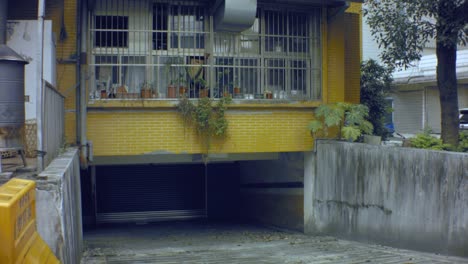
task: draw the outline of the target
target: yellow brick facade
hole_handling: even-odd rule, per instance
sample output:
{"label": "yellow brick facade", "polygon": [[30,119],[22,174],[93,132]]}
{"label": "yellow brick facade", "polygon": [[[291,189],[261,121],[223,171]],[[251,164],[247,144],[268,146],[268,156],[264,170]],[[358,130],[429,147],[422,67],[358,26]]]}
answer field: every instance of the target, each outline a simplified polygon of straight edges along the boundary
{"label": "yellow brick facade", "polygon": [[[95,156],[136,155],[155,152],[166,153],[201,153],[203,149],[195,132],[188,129],[185,134],[182,122],[174,106],[138,108],[131,104],[128,108],[121,105],[115,107],[111,104],[102,106],[102,111],[90,110],[87,116],[87,138],[93,142]],[[305,151],[312,149],[313,140],[307,129],[307,125],[312,118],[313,107],[318,106],[317,102],[296,106],[265,106],[231,107],[227,114],[229,122],[228,136],[224,141],[219,140],[212,142],[211,152],[230,153],[274,152]],[[323,40],[322,103],[343,101],[359,102],[359,60],[361,56],[361,37],[360,33],[361,15],[361,4],[352,3],[346,12],[331,19],[326,16],[327,11],[324,7]],[[76,47],[76,0],[66,0],[62,1],[51,1],[47,13],[48,19],[53,19],[53,30],[56,36],[60,36],[60,31],[65,29],[68,37],[62,40],[58,39],[56,48],[57,66],[57,85],[60,91],[66,95],[65,133],[67,142],[76,143],[75,87],[78,81],[76,77],[76,65],[61,61],[76,58],[77,54]]]}
{"label": "yellow brick facade", "polygon": [[[94,154],[98,156],[127,155],[136,155],[152,153],[200,153],[205,152],[195,131],[187,126],[184,134],[184,125],[180,116],[176,111],[143,111],[121,112],[92,112],[88,114],[88,139],[93,142]],[[229,122],[228,134],[225,140],[212,140],[210,152],[223,153],[285,152],[310,150],[313,144],[312,139],[307,129],[308,122],[313,118],[312,111],[294,110],[255,110],[249,109],[248,111],[238,110],[230,110],[226,115]]]}

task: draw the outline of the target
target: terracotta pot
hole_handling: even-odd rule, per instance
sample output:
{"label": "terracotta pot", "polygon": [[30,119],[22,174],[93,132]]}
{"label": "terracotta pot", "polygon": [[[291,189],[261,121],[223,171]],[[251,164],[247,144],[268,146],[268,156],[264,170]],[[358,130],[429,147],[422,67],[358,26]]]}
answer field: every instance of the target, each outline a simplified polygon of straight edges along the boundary
{"label": "terracotta pot", "polygon": [[100,98],[103,99],[107,98],[107,91],[105,90],[101,90],[100,93]]}
{"label": "terracotta pot", "polygon": [[208,97],[209,90],[207,89],[200,89],[199,94],[199,98],[204,98]]}
{"label": "terracotta pot", "polygon": [[224,91],[226,92],[223,92],[223,97],[231,97],[231,95],[228,91]]}
{"label": "terracotta pot", "polygon": [[271,93],[266,93],[266,99],[273,99],[273,94]]}
{"label": "terracotta pot", "polygon": [[238,87],[234,87],[233,91],[234,93],[234,95],[239,95],[241,93],[241,89]]}
{"label": "terracotta pot", "polygon": [[183,86],[180,86],[179,89],[179,95],[182,96],[186,94],[187,90],[187,88]]}
{"label": "terracotta pot", "polygon": [[167,95],[168,98],[175,98],[177,97],[176,92],[176,88],[175,86],[171,84],[171,85],[168,86]]}
{"label": "terracotta pot", "polygon": [[140,93],[141,93],[141,98],[151,98],[151,90],[149,89],[142,89]]}

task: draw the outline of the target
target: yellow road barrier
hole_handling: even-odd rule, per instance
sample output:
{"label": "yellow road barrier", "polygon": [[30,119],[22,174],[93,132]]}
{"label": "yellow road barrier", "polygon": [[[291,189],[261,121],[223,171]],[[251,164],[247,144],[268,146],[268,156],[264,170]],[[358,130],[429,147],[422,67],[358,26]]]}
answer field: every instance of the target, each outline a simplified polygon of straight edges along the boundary
{"label": "yellow road barrier", "polygon": [[24,263],[31,264],[36,263],[40,264],[47,263],[60,263],[46,243],[42,239],[37,232],[36,225],[35,196],[35,182],[29,180],[13,179],[0,187],[0,264],[15,264]]}

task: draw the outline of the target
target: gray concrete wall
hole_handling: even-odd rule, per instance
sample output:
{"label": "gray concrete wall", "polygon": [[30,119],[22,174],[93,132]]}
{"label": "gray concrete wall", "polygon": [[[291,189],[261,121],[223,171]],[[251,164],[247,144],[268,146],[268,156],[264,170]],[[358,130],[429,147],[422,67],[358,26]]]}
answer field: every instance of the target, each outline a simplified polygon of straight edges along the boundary
{"label": "gray concrete wall", "polygon": [[464,256],[468,256],[468,154],[431,151],[405,148],[373,146],[364,144],[329,141],[318,141],[316,153],[307,153],[305,157],[306,169],[305,180],[306,184],[304,188],[306,193],[305,228],[306,233],[333,235],[350,239],[370,241],[397,247]]}
{"label": "gray concrete wall", "polygon": [[241,217],[250,220],[257,221],[269,225],[289,229],[303,231],[304,221],[303,192],[304,162],[303,153],[281,153],[278,160],[250,161],[239,162],[240,180],[240,209]]}
{"label": "gray concrete wall", "polygon": [[83,246],[81,208],[80,174],[78,153],[77,149],[71,149],[55,158],[46,169],[37,176],[36,183],[37,183],[36,198],[37,224],[39,234],[50,247],[56,256],[64,263],[71,264],[80,263],[81,255]]}

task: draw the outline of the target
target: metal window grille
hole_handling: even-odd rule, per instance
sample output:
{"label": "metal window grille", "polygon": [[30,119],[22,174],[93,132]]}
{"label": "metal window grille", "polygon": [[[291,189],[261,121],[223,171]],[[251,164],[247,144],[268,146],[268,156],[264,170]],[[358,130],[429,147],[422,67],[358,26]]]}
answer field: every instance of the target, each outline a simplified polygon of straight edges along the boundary
{"label": "metal window grille", "polygon": [[207,13],[209,8],[197,2],[189,2],[136,0],[98,0],[94,10],[90,12],[89,44],[91,51],[91,71],[93,75],[90,91],[90,99],[107,98],[175,98],[183,96],[194,98],[209,96],[215,98],[229,95],[236,99],[259,99],[268,98],[288,100],[318,100],[321,95],[321,17],[320,8],[301,11],[285,8],[274,10],[263,7],[259,7],[254,25],[243,33],[231,33],[213,32],[213,16]]}

